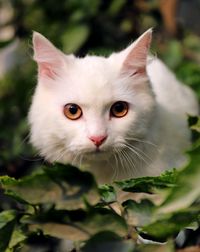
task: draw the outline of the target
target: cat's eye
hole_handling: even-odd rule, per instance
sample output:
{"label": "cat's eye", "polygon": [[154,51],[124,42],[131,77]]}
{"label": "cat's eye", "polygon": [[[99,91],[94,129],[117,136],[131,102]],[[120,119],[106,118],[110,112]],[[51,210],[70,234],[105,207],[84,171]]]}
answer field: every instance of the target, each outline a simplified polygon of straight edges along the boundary
{"label": "cat's eye", "polygon": [[64,111],[63,109],[64,114],[67,118],[71,120],[75,120],[79,119],[82,115],[82,111],[80,107],[76,104],[71,103],[67,104],[64,107]]}
{"label": "cat's eye", "polygon": [[121,101],[117,101],[119,102],[115,102],[112,106],[110,110],[111,117],[112,116],[118,118],[124,117],[128,112],[129,107],[127,102]]}

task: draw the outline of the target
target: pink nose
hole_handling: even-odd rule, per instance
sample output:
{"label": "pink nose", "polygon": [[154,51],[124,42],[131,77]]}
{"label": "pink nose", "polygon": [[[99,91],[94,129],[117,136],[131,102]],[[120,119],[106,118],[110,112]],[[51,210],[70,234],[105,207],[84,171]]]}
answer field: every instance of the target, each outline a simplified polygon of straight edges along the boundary
{"label": "pink nose", "polygon": [[98,147],[106,140],[107,136],[105,135],[103,136],[92,136],[88,138]]}

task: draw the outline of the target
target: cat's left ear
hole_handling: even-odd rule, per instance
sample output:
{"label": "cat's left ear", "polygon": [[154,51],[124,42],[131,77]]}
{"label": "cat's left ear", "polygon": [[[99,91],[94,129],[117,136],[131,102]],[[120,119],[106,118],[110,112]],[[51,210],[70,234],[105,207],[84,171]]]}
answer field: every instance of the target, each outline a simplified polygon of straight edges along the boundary
{"label": "cat's left ear", "polygon": [[34,31],[33,36],[33,44],[34,54],[33,59],[37,62],[38,66],[38,72],[39,78],[46,78],[55,79],[63,65],[64,65],[64,54],[53,45],[49,40],[39,33]]}
{"label": "cat's left ear", "polygon": [[131,45],[123,52],[125,55],[126,56],[122,66],[121,72],[124,74],[129,74],[127,75],[133,76],[137,74],[142,75],[146,74],[146,66],[148,54],[152,38],[152,29],[149,29],[143,34]]}

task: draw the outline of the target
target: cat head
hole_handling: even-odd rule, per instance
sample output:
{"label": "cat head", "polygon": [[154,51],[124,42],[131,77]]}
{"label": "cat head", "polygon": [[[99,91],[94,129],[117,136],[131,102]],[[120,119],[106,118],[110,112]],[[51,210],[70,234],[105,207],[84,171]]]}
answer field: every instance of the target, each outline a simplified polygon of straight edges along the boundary
{"label": "cat head", "polygon": [[111,54],[109,57],[91,56],[87,56],[83,58],[77,58],[72,55],[66,55],[59,50],[48,40],[39,33],[34,32],[33,37],[34,60],[38,63],[38,81],[29,113],[29,122],[31,129],[31,142],[39,151],[41,155],[51,162],[56,161],[66,163],[74,162],[76,164],[80,158],[88,159],[107,159],[109,155],[118,150],[126,147],[129,142],[135,139],[142,139],[146,137],[148,131],[155,105],[155,101],[146,70],[148,51],[151,43],[152,31],[148,30],[132,44],[127,48],[120,52]]}

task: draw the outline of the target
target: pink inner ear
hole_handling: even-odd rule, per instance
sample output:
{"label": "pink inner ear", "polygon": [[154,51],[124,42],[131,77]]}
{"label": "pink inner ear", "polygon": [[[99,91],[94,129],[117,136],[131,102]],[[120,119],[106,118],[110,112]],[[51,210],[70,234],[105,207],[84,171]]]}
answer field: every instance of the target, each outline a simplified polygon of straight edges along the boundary
{"label": "pink inner ear", "polygon": [[142,45],[138,45],[130,52],[128,56],[124,62],[123,67],[123,71],[127,71],[127,72],[131,73],[132,76],[138,74],[145,74],[146,72],[146,63],[148,50],[146,47],[142,47]]}
{"label": "pink inner ear", "polygon": [[63,56],[61,52],[48,40],[43,36],[40,34],[35,32],[33,35],[33,41],[34,55],[34,59],[37,63],[38,65],[38,69],[39,77],[55,79],[63,65]]}
{"label": "pink inner ear", "polygon": [[56,73],[54,69],[53,68],[52,64],[44,62],[42,63],[40,63],[38,64],[39,68],[39,76],[44,77],[48,77],[52,79],[55,79]]}
{"label": "pink inner ear", "polygon": [[146,63],[149,49],[151,41],[151,32],[146,32],[143,36],[139,38],[139,39],[133,47],[131,51],[130,51],[123,64],[122,72],[127,72],[132,76],[138,74],[142,75],[146,73]]}
{"label": "pink inner ear", "polygon": [[142,67],[136,66],[135,67],[132,65],[127,64],[126,66],[124,63],[124,69],[123,69],[125,73],[128,72],[130,73],[130,77],[137,75],[145,75],[146,73],[146,67]]}

